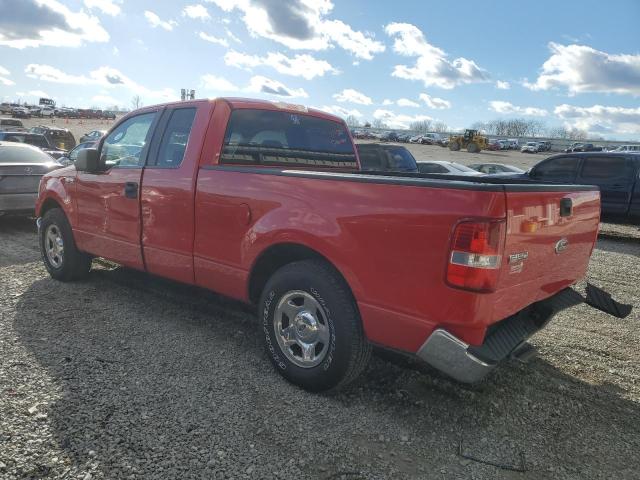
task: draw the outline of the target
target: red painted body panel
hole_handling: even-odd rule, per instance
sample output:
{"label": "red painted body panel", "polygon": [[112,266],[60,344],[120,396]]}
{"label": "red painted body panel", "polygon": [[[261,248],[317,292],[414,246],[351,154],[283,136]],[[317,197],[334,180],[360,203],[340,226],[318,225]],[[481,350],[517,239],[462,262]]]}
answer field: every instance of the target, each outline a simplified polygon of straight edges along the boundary
{"label": "red painted body panel", "polygon": [[[217,169],[227,121],[232,108],[282,109],[270,102],[223,99],[175,104],[180,106],[197,105],[198,111],[183,163],[177,168],[114,169],[101,175],[78,174],[75,192],[61,183],[55,171],[44,181],[38,205],[50,196],[65,199],[79,247],[92,253],[186,283],[193,283],[247,302],[251,268],[262,253],[274,244],[293,243],[308,247],[328,259],[343,275],[357,300],[367,337],[373,342],[414,353],[436,327],[444,328],[470,344],[481,344],[488,326],[577,281],[584,275],[597,232],[600,196],[594,191],[565,193],[555,192],[459,189],[425,184],[418,186],[378,182],[372,178],[354,182],[341,176],[312,178],[289,172],[281,174],[258,169],[251,171]],[[456,224],[463,219],[507,219],[507,233],[497,291],[481,294],[448,286],[445,281],[451,235]],[[136,176],[141,183],[140,202],[122,197],[123,184]],[[560,217],[556,207],[565,196],[573,199],[574,208],[571,217]],[[528,252],[518,272],[509,261],[509,254]],[[565,237],[571,248],[556,255],[555,242]],[[336,117],[310,110],[314,115],[340,122]]]}

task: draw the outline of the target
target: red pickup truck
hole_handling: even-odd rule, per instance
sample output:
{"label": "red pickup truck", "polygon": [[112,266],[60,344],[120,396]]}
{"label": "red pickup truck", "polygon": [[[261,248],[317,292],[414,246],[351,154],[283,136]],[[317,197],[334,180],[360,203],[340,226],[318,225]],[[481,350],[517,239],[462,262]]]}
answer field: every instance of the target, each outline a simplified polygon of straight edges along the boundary
{"label": "red pickup truck", "polygon": [[557,311],[584,301],[570,286],[584,277],[598,231],[600,205],[597,187],[543,185],[524,180],[449,178],[440,175],[361,173],[349,130],[340,118],[300,106],[243,99],[215,99],[145,107],[122,118],[94,148],[81,151],[74,165],[47,174],[41,181],[36,209],[43,262],[53,278],[69,282],[89,273],[92,257],[102,257],[135,269],[201,287],[256,305],[266,347],[277,370],[290,381],[313,391],[336,389],[354,379],[365,367],[373,345],[412,354],[462,382],[478,381],[502,360],[517,353],[526,339],[545,325]]}

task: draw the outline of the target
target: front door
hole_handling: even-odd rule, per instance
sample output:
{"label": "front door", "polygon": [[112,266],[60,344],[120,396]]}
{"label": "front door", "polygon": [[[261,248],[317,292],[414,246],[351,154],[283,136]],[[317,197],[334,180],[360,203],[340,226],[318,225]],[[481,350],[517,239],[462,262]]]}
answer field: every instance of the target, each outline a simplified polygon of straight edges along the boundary
{"label": "front door", "polygon": [[78,172],[76,182],[77,219],[75,231],[75,236],[79,249],[114,261],[129,267],[140,269],[144,268],[141,247],[141,232],[139,192],[143,168],[158,114],[158,111],[148,111],[129,118],[115,127],[99,146],[101,170],[96,173]]}

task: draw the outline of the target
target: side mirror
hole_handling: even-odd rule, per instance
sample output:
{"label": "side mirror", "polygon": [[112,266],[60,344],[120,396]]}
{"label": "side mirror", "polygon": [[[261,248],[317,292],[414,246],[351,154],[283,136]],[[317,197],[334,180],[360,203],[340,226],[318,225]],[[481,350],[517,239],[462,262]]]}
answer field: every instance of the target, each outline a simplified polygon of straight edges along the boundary
{"label": "side mirror", "polygon": [[75,163],[76,170],[81,172],[94,173],[99,170],[99,161],[98,150],[91,148],[79,150]]}

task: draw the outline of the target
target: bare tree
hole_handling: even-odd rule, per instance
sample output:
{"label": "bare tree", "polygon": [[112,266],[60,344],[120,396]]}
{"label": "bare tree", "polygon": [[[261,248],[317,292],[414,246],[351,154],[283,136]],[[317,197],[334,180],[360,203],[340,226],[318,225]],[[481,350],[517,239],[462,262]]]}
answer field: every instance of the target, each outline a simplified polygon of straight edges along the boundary
{"label": "bare tree", "polygon": [[432,129],[432,121],[430,120],[423,120],[419,121],[411,122],[410,126],[410,130],[415,131],[421,133],[426,133],[431,131]]}
{"label": "bare tree", "polygon": [[372,124],[373,128],[384,129],[384,128],[388,128],[388,125],[381,119],[374,119],[373,123]]}
{"label": "bare tree", "polygon": [[450,129],[448,125],[443,122],[440,121],[433,124],[432,128],[435,133],[445,133],[449,132]]}
{"label": "bare tree", "polygon": [[547,135],[552,138],[555,138],[569,140],[583,140],[587,139],[588,135],[586,131],[575,128],[558,127],[554,127],[547,130]]}
{"label": "bare tree", "polygon": [[346,124],[350,127],[360,127],[361,125],[360,121],[353,115],[348,115],[345,119]]}
{"label": "bare tree", "polygon": [[141,99],[140,95],[136,95],[132,98],[131,102],[132,108],[135,110],[141,108],[143,105],[142,99]]}

